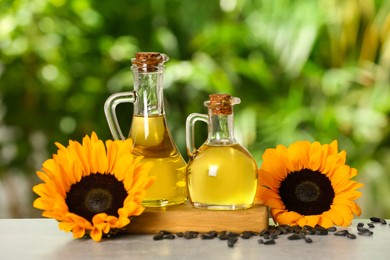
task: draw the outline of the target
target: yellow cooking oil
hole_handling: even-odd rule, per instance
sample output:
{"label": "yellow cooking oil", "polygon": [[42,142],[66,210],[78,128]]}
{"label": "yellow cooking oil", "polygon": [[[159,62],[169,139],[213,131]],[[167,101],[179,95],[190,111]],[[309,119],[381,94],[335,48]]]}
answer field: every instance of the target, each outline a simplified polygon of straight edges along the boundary
{"label": "yellow cooking oil", "polygon": [[164,115],[150,116],[133,116],[130,135],[134,142],[133,154],[145,156],[144,162],[152,162],[153,166],[150,172],[149,176],[156,176],[155,182],[147,191],[142,204],[147,207],[157,207],[181,204],[187,199],[186,175],[186,163],[179,152],[168,131]]}
{"label": "yellow cooking oil", "polygon": [[198,150],[195,157],[189,161],[187,171],[188,177],[187,177],[190,200],[194,207],[201,208],[219,210],[232,210],[249,208],[252,204],[257,190],[257,164],[247,150],[238,144],[234,144],[226,146],[214,146],[203,144]]}

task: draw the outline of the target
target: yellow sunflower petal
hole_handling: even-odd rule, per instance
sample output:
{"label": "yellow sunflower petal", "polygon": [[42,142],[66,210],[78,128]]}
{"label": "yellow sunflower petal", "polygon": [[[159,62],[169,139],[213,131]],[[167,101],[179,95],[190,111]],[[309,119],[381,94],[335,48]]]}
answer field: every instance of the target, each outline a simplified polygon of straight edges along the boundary
{"label": "yellow sunflower petal", "polygon": [[348,183],[349,181],[349,171],[350,167],[345,165],[341,166],[334,172],[334,173],[333,177],[330,179],[332,183],[333,188],[336,193],[343,189]]}
{"label": "yellow sunflower petal", "polygon": [[310,155],[308,163],[308,168],[312,170],[316,171],[321,169],[324,163],[324,157],[325,155],[323,151],[323,147],[317,142],[316,142],[312,144],[310,148]]}
{"label": "yellow sunflower petal", "polygon": [[322,214],[319,219],[318,224],[319,225],[324,228],[328,228],[334,226],[334,224],[331,219],[327,215],[323,214]]}
{"label": "yellow sunflower petal", "polygon": [[259,189],[259,193],[260,193],[258,198],[263,204],[272,208],[284,208],[284,205],[278,193],[273,191],[266,188],[263,188]]}
{"label": "yellow sunflower petal", "polygon": [[74,239],[75,238],[80,238],[84,237],[85,233],[85,229],[84,228],[79,226],[75,226],[72,231]]}
{"label": "yellow sunflower petal", "polygon": [[90,234],[91,238],[95,241],[97,242],[101,241],[102,236],[103,234],[102,230],[96,227],[95,227],[91,230]]}
{"label": "yellow sunflower petal", "polygon": [[337,192],[337,194],[339,194],[343,192],[347,192],[354,191],[364,186],[362,183],[359,183],[355,181],[349,181],[344,187]]}
{"label": "yellow sunflower petal", "polygon": [[275,149],[267,149],[264,153],[262,157],[263,158],[263,162],[261,168],[264,172],[270,172],[275,173],[275,177],[277,175],[280,180],[284,179],[286,176],[288,172],[288,168],[287,149],[286,147],[280,145]]}
{"label": "yellow sunflower petal", "polygon": [[353,217],[350,208],[344,205],[338,204],[336,204],[331,206],[332,213],[341,217],[342,221],[336,224],[337,225],[342,226],[346,226],[350,225]]}
{"label": "yellow sunflower petal", "polygon": [[259,186],[264,186],[269,188],[272,190],[277,191],[280,185],[280,182],[285,178],[277,177],[273,174],[260,169],[258,173],[259,177]]}
{"label": "yellow sunflower petal", "polygon": [[59,225],[59,229],[66,231],[64,232],[69,232],[74,228],[76,224],[74,223],[64,222],[60,222]]}
{"label": "yellow sunflower petal", "polygon": [[308,153],[308,152],[310,148],[310,143],[306,141],[301,141],[303,142],[297,142],[290,145],[288,149],[288,158],[290,163],[289,167],[290,171],[298,171],[306,167],[309,160]]}
{"label": "yellow sunflower petal", "polygon": [[306,225],[313,227],[315,227],[318,223],[320,219],[320,215],[307,215],[309,216],[304,216],[304,217],[306,220]]}
{"label": "yellow sunflower petal", "polygon": [[297,222],[298,225],[302,227],[308,224],[306,223],[308,222],[306,218],[305,217],[301,217],[303,218],[300,218]]}
{"label": "yellow sunflower petal", "polygon": [[275,213],[275,218],[277,222],[281,225],[287,225],[296,224],[303,216],[293,211],[279,211],[279,214],[277,214],[278,212],[273,211],[274,215]]}
{"label": "yellow sunflower petal", "polygon": [[331,209],[332,210],[330,210],[326,212],[322,213],[322,215],[330,219],[334,225],[339,226],[341,226],[343,223],[343,219],[340,214],[336,211]]}

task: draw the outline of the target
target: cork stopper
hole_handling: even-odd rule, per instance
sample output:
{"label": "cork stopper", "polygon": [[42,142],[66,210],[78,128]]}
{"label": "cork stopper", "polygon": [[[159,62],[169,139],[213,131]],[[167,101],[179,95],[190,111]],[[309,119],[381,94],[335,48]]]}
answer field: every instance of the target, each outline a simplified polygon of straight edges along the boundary
{"label": "cork stopper", "polygon": [[227,94],[211,94],[210,96],[209,94],[210,101],[205,101],[205,106],[206,106],[211,109],[212,114],[219,115],[225,115],[232,114],[233,112],[233,105],[238,104],[240,103],[240,99],[236,97],[232,97],[231,95]]}
{"label": "cork stopper", "polygon": [[169,60],[168,56],[162,53],[156,52],[137,52],[135,58],[131,59],[133,67],[138,69],[138,71],[150,72],[157,71],[165,62]]}

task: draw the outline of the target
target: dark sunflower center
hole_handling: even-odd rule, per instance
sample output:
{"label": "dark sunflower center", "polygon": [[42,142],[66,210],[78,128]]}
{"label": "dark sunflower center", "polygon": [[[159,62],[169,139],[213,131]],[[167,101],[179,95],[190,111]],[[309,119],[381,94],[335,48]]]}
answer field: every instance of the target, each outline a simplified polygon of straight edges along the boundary
{"label": "dark sunflower center", "polygon": [[93,174],[84,177],[78,182],[72,185],[66,196],[65,200],[69,210],[68,211],[83,217],[92,223],[93,216],[99,213],[104,213],[118,217],[118,209],[122,207],[127,196],[127,192],[122,182],[118,181],[114,175],[98,174]]}
{"label": "dark sunflower center", "polygon": [[303,215],[317,215],[329,210],[335,195],[334,190],[328,177],[320,172],[307,169],[302,169],[302,170],[290,173],[281,183],[279,190],[279,194],[287,210],[294,211]]}

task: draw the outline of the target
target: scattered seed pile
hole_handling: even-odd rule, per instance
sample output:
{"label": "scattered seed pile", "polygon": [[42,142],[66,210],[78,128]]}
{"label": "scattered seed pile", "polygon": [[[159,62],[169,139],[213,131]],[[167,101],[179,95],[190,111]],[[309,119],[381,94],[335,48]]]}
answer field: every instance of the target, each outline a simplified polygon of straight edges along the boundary
{"label": "scattered seed pile", "polygon": [[[171,240],[177,238],[192,239],[199,238],[203,240],[217,239],[227,241],[227,247],[233,247],[239,238],[244,239],[249,239],[253,237],[258,237],[257,242],[264,245],[271,245],[276,244],[276,240],[279,236],[286,235],[288,240],[302,240],[308,243],[313,243],[313,239],[307,235],[316,235],[323,236],[332,233],[336,236],[344,236],[350,239],[355,239],[357,238],[356,234],[350,232],[346,229],[341,229],[339,230],[335,227],[331,227],[326,229],[319,226],[314,227],[306,226],[302,227],[298,226],[280,225],[272,225],[260,232],[248,231],[244,231],[240,233],[225,231],[218,232],[216,231],[210,231],[206,233],[202,233],[195,231],[190,231],[174,233],[162,230],[157,234],[153,236],[153,240],[160,240],[167,239]],[[367,224],[368,228],[364,227],[364,223],[360,222],[357,225],[357,234],[363,236],[370,236],[374,233],[372,230],[376,224],[386,225],[387,223],[385,219],[377,217],[370,217],[371,222]]]}

